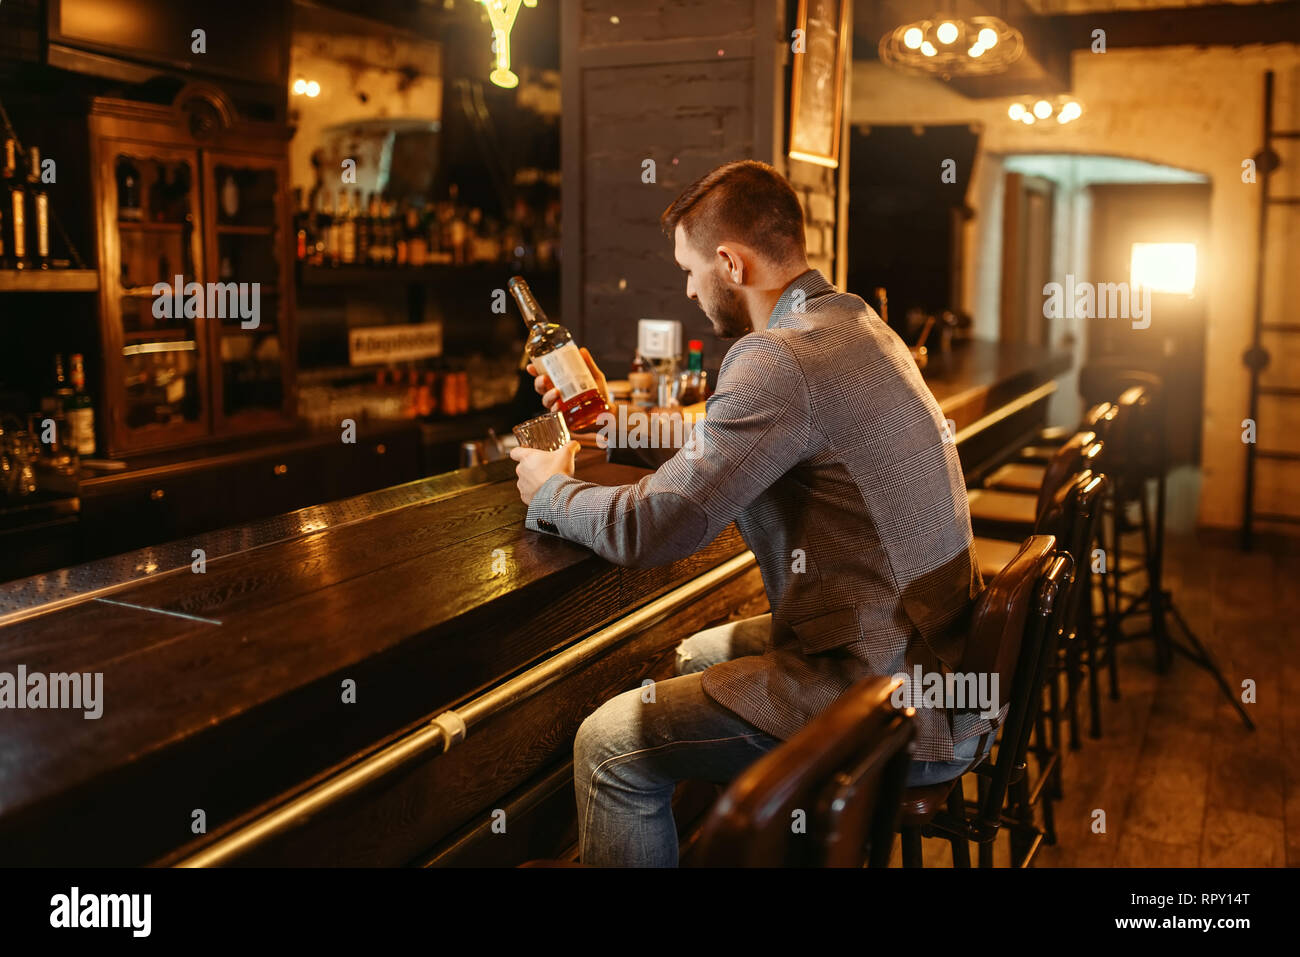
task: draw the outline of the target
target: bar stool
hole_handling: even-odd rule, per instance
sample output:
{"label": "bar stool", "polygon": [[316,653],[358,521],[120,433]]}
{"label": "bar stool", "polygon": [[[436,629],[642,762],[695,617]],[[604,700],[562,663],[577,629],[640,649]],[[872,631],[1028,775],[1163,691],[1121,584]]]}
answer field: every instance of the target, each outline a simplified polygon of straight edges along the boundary
{"label": "bar stool", "polygon": [[[1240,699],[1239,690],[1232,687],[1208,649],[1180,613],[1163,580],[1167,468],[1161,380],[1148,372],[1125,371],[1112,373],[1130,383],[1115,401],[1120,413],[1113,428],[1116,434],[1115,479],[1110,511],[1111,518],[1108,578],[1114,609],[1107,637],[1106,647],[1113,697],[1119,697],[1117,653],[1119,643],[1149,637],[1153,639],[1157,672],[1164,673],[1170,669],[1175,651],[1211,674],[1224,698],[1231,704],[1247,729],[1254,730],[1254,722]],[[1123,622],[1134,617],[1144,618],[1148,624],[1141,632],[1125,632]],[[1126,537],[1138,536],[1138,556],[1127,560]],[[1139,575],[1146,579],[1140,589],[1125,589],[1126,582]],[[1170,632],[1170,619],[1179,626],[1181,640],[1176,642]],[[1139,518],[1132,520],[1134,505]]]}
{"label": "bar stool", "polygon": [[[1064,444],[1075,434],[1075,430],[1066,430],[1067,434],[1058,442],[1050,444],[1040,441],[1020,449],[1014,456],[1015,460],[1002,465],[987,476],[981,483],[982,487],[1009,491],[1036,492],[1041,485],[1047,465]],[[1114,417],[1115,409],[1112,403],[1107,402],[1096,405],[1089,409],[1077,431],[1094,431],[1100,441],[1106,441],[1109,426]]]}
{"label": "bar stool", "polygon": [[1103,452],[1103,445],[1094,431],[1088,430],[1076,433],[1057,451],[1045,469],[1039,485],[1032,493],[981,488],[968,491],[968,501],[971,521],[976,533],[976,551],[981,561],[981,570],[996,573],[1013,553],[1000,548],[992,541],[999,538],[1019,542],[1032,533],[1039,519],[1060,489],[1075,475],[1081,471],[1094,468]]}
{"label": "bar stool", "polygon": [[[888,861],[910,758],[907,747],[915,731],[910,713],[896,709],[890,700],[899,681],[872,675],[856,683],[793,737],[742,772],[725,790],[703,824],[698,841],[682,863],[686,866],[765,867],[861,867],[865,859],[870,866],[884,867]],[[797,813],[804,814],[806,829],[796,834],[791,824]]]}
{"label": "bar stool", "polygon": [[[1071,574],[1073,563],[1067,553],[1057,552],[1054,536],[1037,534],[1026,540],[1014,559],[984,588],[973,614],[970,636],[958,672],[999,675],[999,687],[1004,676],[1011,676],[1010,705],[993,762],[983,761],[970,772],[979,775],[979,798],[970,811],[961,788],[962,777],[932,786],[908,789],[903,796],[900,824],[904,867],[920,867],[922,836],[946,837],[952,843],[954,866],[969,867],[969,841],[978,844],[980,867],[992,866],[992,844],[1003,824],[1012,826],[1014,856],[1020,856],[1019,866],[1029,863],[1044,835],[1033,823],[1027,776],[1027,748],[1041,704],[1043,683],[1059,629],[1051,625],[1058,612],[1058,595]],[[1013,814],[1003,814],[1009,793],[1012,801]]]}
{"label": "bar stool", "polygon": [[[708,814],[695,840],[679,862],[685,867],[854,867],[887,865],[910,759],[907,747],[916,732],[911,715],[894,707],[891,698],[899,682],[882,676],[869,676],[855,683],[793,737],[761,757],[727,786]],[[570,867],[583,865],[569,861],[535,859],[520,867]],[[798,832],[791,826],[796,812],[804,813],[804,828]]]}
{"label": "bar stool", "polygon": [[[1040,520],[1036,534],[1054,534],[1074,560],[1074,567],[1063,598],[1056,655],[1050,663],[1046,681],[1049,705],[1036,730],[1036,742],[1031,749],[1039,760],[1040,782],[1034,789],[1035,801],[1044,781],[1051,781],[1051,796],[1061,798],[1060,771],[1059,726],[1062,704],[1060,697],[1059,675],[1062,670],[1067,676],[1067,705],[1071,749],[1079,748],[1077,696],[1082,677],[1079,661],[1080,633],[1088,650],[1090,679],[1089,686],[1093,736],[1100,736],[1100,696],[1097,675],[1100,659],[1092,608],[1093,582],[1089,551],[1098,536],[1109,484],[1105,475],[1086,470],[1074,477],[1058,494],[1052,505]],[[1048,803],[1045,807],[1048,843],[1055,843]]]}

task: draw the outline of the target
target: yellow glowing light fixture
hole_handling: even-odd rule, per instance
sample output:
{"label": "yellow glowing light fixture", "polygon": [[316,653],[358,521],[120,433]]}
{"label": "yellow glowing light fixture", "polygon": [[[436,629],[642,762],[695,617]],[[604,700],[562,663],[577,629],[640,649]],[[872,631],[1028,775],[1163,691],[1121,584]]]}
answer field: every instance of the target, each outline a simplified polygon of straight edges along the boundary
{"label": "yellow glowing light fixture", "polygon": [[504,88],[514,88],[519,84],[519,78],[510,68],[510,35],[521,5],[533,8],[537,6],[537,0],[478,0],[485,6],[493,29],[495,56],[495,68],[488,78],[495,84]]}
{"label": "yellow glowing light fixture", "polygon": [[940,42],[946,45],[954,42],[958,36],[958,28],[953,22],[944,22],[936,29],[936,35]]}
{"label": "yellow glowing light fixture", "polygon": [[1193,295],[1195,288],[1197,257],[1195,243],[1134,243],[1131,252],[1131,278],[1133,287],[1149,288],[1153,292]]}
{"label": "yellow glowing light fixture", "polygon": [[924,35],[921,29],[913,27],[905,31],[903,38],[904,45],[909,49],[916,50],[920,47],[924,39]]}

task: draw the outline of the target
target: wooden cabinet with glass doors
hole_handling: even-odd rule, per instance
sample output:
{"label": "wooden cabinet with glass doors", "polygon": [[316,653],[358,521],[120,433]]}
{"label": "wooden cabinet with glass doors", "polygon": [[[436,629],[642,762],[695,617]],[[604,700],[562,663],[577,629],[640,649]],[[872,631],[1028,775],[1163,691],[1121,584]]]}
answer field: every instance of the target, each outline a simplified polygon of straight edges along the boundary
{"label": "wooden cabinet with glass doors", "polygon": [[217,88],[193,83],[169,107],[102,98],[94,101],[90,119],[100,254],[100,313],[104,360],[105,437],[112,455],[157,450],[292,425],[295,413],[290,242],[285,128],[243,119]]}

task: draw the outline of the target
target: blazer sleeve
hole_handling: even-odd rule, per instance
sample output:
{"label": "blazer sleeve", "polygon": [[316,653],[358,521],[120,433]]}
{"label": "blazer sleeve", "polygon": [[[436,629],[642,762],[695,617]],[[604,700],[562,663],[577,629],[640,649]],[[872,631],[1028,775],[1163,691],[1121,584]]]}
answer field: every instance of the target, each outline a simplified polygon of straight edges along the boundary
{"label": "blazer sleeve", "polygon": [[696,425],[688,442],[659,469],[634,484],[610,487],[595,485],[565,475],[554,476],[540,487],[526,512],[525,527],[556,534],[586,546],[613,563],[630,566],[658,565],[688,556],[713,540],[744,508],[805,457],[812,432],[809,393],[797,360],[778,336],[752,332],[731,347],[721,366],[716,393],[708,400],[706,417]]}

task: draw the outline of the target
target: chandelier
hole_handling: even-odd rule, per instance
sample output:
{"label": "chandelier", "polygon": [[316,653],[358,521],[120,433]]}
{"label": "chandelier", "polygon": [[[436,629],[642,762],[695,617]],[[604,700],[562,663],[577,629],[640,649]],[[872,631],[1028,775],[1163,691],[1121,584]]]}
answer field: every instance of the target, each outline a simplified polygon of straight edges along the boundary
{"label": "chandelier", "polygon": [[1083,115],[1083,107],[1077,99],[1069,95],[1063,94],[1052,97],[1024,97],[1013,101],[1008,108],[1007,115],[1010,120],[1040,130],[1054,129],[1076,121]]}
{"label": "chandelier", "polygon": [[881,38],[878,49],[881,61],[899,70],[949,79],[954,76],[982,76],[1004,72],[1024,54],[1023,34],[999,18],[991,16],[956,17],[937,14],[932,18],[903,24]]}

